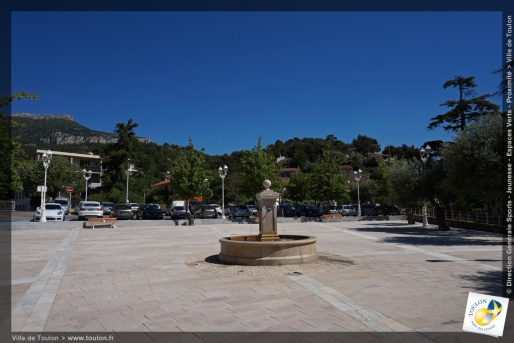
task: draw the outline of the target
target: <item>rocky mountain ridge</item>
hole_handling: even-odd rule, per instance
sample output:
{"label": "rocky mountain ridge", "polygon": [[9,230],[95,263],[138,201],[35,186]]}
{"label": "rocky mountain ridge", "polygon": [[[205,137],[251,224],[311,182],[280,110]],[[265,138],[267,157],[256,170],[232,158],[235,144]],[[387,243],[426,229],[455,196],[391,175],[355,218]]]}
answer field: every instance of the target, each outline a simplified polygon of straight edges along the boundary
{"label": "rocky mountain ridge", "polygon": [[[72,116],[68,114],[44,114],[16,113],[11,116],[13,121],[22,124],[21,126],[12,128],[12,134],[22,145],[27,151],[54,146],[52,149],[67,150],[72,150],[79,153],[81,149],[91,150],[95,145],[113,143],[117,142],[117,134],[92,130],[76,122]],[[139,140],[145,142],[151,142],[149,139],[138,137]],[[54,145],[60,145],[59,149]]]}

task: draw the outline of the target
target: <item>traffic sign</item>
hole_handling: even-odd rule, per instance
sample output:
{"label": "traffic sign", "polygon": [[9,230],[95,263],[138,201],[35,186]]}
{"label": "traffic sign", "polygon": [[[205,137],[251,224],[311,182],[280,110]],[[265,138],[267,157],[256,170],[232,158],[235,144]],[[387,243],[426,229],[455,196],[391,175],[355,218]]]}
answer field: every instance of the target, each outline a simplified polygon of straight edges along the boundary
{"label": "traffic sign", "polygon": [[73,193],[73,187],[67,187],[66,192],[70,194]]}

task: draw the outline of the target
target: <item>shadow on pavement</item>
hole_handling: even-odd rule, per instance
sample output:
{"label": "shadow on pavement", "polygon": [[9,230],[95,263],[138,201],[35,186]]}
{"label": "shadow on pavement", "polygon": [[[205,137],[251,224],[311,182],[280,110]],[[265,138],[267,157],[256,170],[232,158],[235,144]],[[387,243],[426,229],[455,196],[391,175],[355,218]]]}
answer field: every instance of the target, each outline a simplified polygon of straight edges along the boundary
{"label": "shadow on pavement", "polygon": [[473,283],[474,287],[465,286],[461,286],[469,291],[483,294],[496,295],[501,295],[503,290],[503,280],[502,271],[476,271],[476,273],[472,275],[464,275],[460,276],[462,279]]}
{"label": "shadow on pavement", "polygon": [[410,225],[379,223],[375,224],[371,223],[365,228],[356,228],[355,231],[366,232],[373,232],[390,234],[395,236],[383,238],[380,242],[389,243],[416,245],[449,246],[465,246],[472,245],[481,246],[502,245],[501,235],[487,232],[462,230],[439,231],[436,227],[427,229]]}

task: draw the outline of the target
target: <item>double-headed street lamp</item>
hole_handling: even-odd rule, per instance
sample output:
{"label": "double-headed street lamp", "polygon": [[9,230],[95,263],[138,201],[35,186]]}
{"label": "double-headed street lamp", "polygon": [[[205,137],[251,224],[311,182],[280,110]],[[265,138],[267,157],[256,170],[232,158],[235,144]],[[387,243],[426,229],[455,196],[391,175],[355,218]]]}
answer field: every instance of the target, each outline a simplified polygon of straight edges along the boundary
{"label": "double-headed street lamp", "polygon": [[127,160],[126,179],[126,202],[128,205],[129,201],[128,195],[129,193],[129,178],[130,172],[136,171],[138,171],[134,169],[134,165],[131,165],[130,163],[130,159]]}
{"label": "double-headed street lamp", "polygon": [[358,211],[357,216],[361,216],[361,212],[360,195],[360,191],[359,186],[362,174],[362,170],[360,168],[358,171],[354,171],[354,178],[355,178],[357,182],[358,194]]}
{"label": "double-headed street lamp", "polygon": [[218,172],[219,170],[219,174],[222,180],[222,219],[225,219],[224,200],[224,179],[227,173],[228,169],[227,165],[226,165],[222,168],[223,167],[219,167]]}
{"label": "double-headed street lamp", "polygon": [[45,212],[46,206],[45,201],[46,203],[46,199],[47,177],[47,172],[50,162],[52,158],[52,152],[48,149],[42,156],[43,165],[45,170],[44,177],[44,184],[43,188],[41,192],[41,215],[40,222],[46,222],[46,216]]}
{"label": "double-headed street lamp", "polygon": [[[431,148],[428,144],[427,144],[425,148],[421,148],[420,151],[420,158],[423,163],[424,168],[425,172],[425,177],[426,175],[426,164],[428,161],[430,156]],[[426,202],[424,200],[423,205],[423,221],[422,228],[428,228],[427,210],[426,206]]]}
{"label": "double-headed street lamp", "polygon": [[90,179],[92,175],[92,171],[90,170],[86,171],[84,168],[82,171],[82,174],[86,182],[85,201],[87,201],[88,184],[88,180]]}

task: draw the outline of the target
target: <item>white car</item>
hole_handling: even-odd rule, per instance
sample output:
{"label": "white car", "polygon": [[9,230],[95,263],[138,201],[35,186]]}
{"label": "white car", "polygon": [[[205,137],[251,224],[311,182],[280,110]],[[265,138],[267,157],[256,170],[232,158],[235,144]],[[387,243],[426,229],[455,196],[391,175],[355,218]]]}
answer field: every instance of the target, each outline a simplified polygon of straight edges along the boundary
{"label": "white car", "polygon": [[80,202],[76,209],[77,214],[78,216],[78,220],[81,220],[86,218],[87,217],[94,217],[103,218],[103,209],[99,202],[93,201],[84,201]]}
{"label": "white car", "polygon": [[[47,221],[64,221],[65,211],[62,209],[61,204],[55,203],[45,203],[45,217]],[[33,219],[33,221],[40,221],[42,214],[41,207],[38,207],[35,212]]]}

